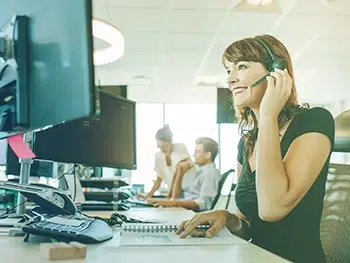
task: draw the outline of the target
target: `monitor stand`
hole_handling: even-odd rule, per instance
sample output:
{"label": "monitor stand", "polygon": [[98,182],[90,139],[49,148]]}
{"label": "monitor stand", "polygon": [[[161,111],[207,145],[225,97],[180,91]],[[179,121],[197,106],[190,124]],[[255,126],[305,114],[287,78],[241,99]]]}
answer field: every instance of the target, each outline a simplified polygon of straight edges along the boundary
{"label": "monitor stand", "polygon": [[[34,161],[31,159],[20,159],[19,162],[21,163],[20,174],[19,183],[24,184],[28,184],[29,182],[30,173],[31,165]],[[10,217],[18,215],[18,217],[23,217],[23,216],[25,212],[25,202],[26,198],[20,193],[18,193],[18,197],[16,211],[16,215],[13,215]],[[26,143],[31,150],[34,141],[34,137],[36,135],[32,132],[29,132],[24,134],[23,139],[24,143]]]}

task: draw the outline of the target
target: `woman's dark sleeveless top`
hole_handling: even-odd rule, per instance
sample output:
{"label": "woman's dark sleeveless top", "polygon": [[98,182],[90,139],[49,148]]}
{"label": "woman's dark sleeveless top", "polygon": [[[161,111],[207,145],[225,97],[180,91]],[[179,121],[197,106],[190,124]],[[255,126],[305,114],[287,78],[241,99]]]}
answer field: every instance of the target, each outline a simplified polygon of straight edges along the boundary
{"label": "woman's dark sleeveless top", "polygon": [[[325,262],[325,258],[322,247],[320,237],[320,223],[323,207],[323,202],[325,191],[325,185],[329,166],[330,154],[318,177],[306,195],[294,209],[284,218],[276,222],[267,222],[260,219],[258,213],[258,209],[257,194],[255,180],[255,171],[252,172],[245,154],[244,140],[241,138],[238,148],[238,160],[242,167],[242,173],[238,181],[235,196],[237,206],[242,213],[247,217],[251,225],[252,244],[253,243],[259,246],[293,262],[315,262],[320,263]],[[315,132],[326,135],[330,139],[333,150],[334,142],[334,120],[330,112],[325,109],[318,107],[306,110],[295,116],[288,128],[281,142],[281,149],[282,157],[284,157],[291,143],[298,137],[306,133]]]}

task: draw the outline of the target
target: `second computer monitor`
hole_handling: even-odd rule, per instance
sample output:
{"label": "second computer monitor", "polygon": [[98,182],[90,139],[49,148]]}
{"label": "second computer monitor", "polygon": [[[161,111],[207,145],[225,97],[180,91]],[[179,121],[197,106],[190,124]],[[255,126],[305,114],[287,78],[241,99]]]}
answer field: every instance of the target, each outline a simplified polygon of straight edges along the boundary
{"label": "second computer monitor", "polygon": [[115,96],[106,92],[99,91],[101,113],[100,116],[86,118],[82,120],[77,120],[58,125],[50,129],[37,132],[35,136],[34,151],[38,159],[49,160],[59,162],[84,164],[90,166],[110,167],[126,169],[136,169],[136,139],[135,102],[128,100],[124,98]]}

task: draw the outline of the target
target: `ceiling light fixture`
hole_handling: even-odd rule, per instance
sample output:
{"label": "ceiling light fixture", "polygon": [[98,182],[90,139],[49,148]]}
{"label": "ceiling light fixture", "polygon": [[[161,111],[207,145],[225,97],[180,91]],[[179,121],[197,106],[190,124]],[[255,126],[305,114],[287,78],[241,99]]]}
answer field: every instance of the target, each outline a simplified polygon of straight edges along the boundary
{"label": "ceiling light fixture", "polygon": [[100,39],[108,43],[110,46],[104,49],[100,50],[95,50],[93,56],[94,54],[94,65],[102,65],[110,63],[115,61],[119,59],[123,56],[125,49],[125,42],[124,37],[118,28],[110,24],[98,19],[93,18],[92,23],[92,33],[93,37]]}
{"label": "ceiling light fixture", "polygon": [[272,3],[274,1],[272,0],[247,0],[248,4],[255,5],[268,5]]}

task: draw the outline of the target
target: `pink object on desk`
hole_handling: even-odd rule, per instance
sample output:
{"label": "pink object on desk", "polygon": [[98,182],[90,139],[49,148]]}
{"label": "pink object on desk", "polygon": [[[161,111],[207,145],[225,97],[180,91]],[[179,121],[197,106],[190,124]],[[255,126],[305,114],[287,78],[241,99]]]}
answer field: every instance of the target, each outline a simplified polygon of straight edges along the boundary
{"label": "pink object on desk", "polygon": [[25,142],[23,141],[22,134],[18,134],[7,138],[9,144],[12,149],[19,159],[30,159],[36,157],[35,155]]}

